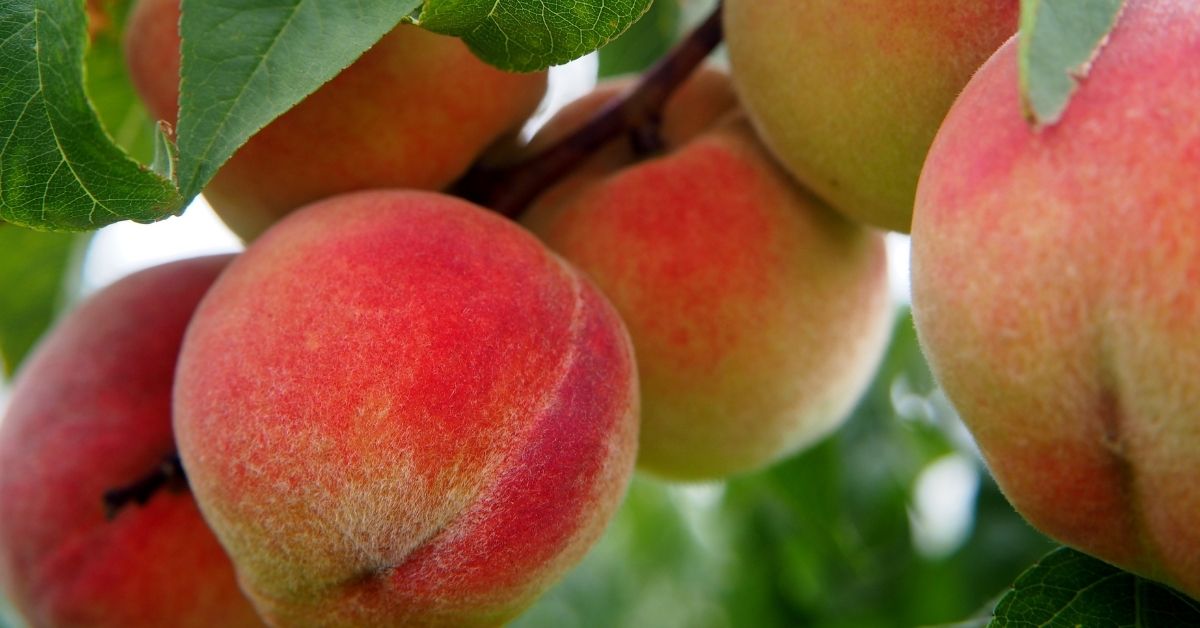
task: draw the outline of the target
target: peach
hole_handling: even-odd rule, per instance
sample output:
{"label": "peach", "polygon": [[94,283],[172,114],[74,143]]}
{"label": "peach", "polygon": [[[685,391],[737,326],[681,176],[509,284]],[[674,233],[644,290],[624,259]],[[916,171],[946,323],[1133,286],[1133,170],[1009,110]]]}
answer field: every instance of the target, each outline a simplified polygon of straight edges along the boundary
{"label": "peach", "polygon": [[635,368],[627,335],[616,314],[593,286],[514,223],[459,199],[428,192],[372,191],[333,197],[295,213],[267,232],[231,265],[203,302],[184,342],[175,397],[175,425],[181,456],[202,510],[235,562],[243,587],[270,624],[291,626],[492,626],[515,616],[582,556],[612,516],[632,473],[637,431]]}
{"label": "peach", "polygon": [[[851,223],[794,185],[770,159],[736,108],[727,76],[706,69],[669,101],[662,121],[667,153],[639,163],[623,142],[614,142],[574,175],[536,201],[522,220],[556,251],[588,273],[613,302],[629,328],[636,350],[643,407],[639,467],[672,479],[712,479],[757,469],[818,439],[838,425],[864,390],[886,345],[890,322],[884,245],[881,235]],[[611,87],[564,110],[561,120],[580,122],[612,93]],[[534,142],[533,150],[573,126],[556,120]]]}
{"label": "peach", "polygon": [[1059,124],[1038,130],[1025,123],[1019,101],[1015,41],[1011,41],[979,71],[952,110],[931,151],[918,191],[912,241],[913,304],[919,336],[936,376],[973,434],[1001,488],[1020,512],[1039,529],[1062,542],[1134,572],[1172,584],[1193,597],[1200,597],[1200,379],[1200,120],[1200,4],[1131,0]]}
{"label": "peach", "polygon": [[943,117],[972,74],[1018,27],[1019,0],[728,0],[725,5],[726,38],[735,81],[749,114],[770,149],[799,180],[840,211],[870,225],[901,232],[909,231],[916,185],[924,158]]}
{"label": "peach", "polygon": [[[518,74],[500,71],[478,60],[459,39],[433,34],[411,25],[400,25],[336,78],[253,136],[220,170],[203,194],[223,220],[244,239],[251,240],[284,215],[304,204],[343,192],[386,187],[442,189],[458,178],[488,145],[519,129],[540,102],[546,88],[546,73]],[[132,79],[153,115],[172,124],[176,121],[179,75],[179,0],[139,0],[127,26],[126,51]]]}
{"label": "peach", "polygon": [[105,492],[130,486],[157,468],[175,448],[171,430],[170,403],[174,368],[186,325],[201,297],[228,262],[228,257],[207,257],[169,264],[133,275],[100,292],[67,317],[47,336],[19,375],[0,434],[0,585],[33,626],[78,626],[124,628],[258,626],[262,624],[238,588],[231,563],[207,527],[188,491],[159,490],[143,505],[129,504],[106,518]]}

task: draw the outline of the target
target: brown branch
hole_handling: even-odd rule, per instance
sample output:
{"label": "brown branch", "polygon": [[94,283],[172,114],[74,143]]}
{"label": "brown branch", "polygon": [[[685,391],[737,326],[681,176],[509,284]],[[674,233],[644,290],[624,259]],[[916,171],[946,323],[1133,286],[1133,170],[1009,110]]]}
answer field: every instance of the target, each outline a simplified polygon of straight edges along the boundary
{"label": "brown branch", "polygon": [[629,134],[638,152],[652,152],[662,147],[657,133],[661,112],[666,102],[675,91],[723,40],[721,18],[722,3],[718,3],[712,14],[649,71],[632,91],[607,106],[583,127],[545,150],[518,164],[499,168],[475,167],[454,186],[454,193],[514,219],[542,192],[578,167],[599,149],[622,134]]}
{"label": "brown branch", "polygon": [[148,473],[131,484],[106,491],[103,496],[103,502],[107,519],[111,520],[124,508],[130,504],[145,505],[156,493],[165,488],[177,492],[187,489],[187,479],[178,453],[170,453],[161,463]]}

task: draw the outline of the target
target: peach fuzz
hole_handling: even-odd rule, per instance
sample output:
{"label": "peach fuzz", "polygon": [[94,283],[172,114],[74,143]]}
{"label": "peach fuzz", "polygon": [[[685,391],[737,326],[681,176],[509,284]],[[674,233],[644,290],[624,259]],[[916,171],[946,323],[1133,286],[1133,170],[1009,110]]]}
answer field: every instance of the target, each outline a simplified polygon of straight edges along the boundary
{"label": "peach fuzz", "polygon": [[[735,105],[727,77],[708,69],[687,85],[668,103],[662,125],[668,152],[640,163],[622,143],[614,143],[574,175],[536,201],[522,220],[555,250],[589,274],[618,308],[636,347],[643,408],[638,467],[664,477],[685,480],[713,479],[758,469],[815,441],[839,425],[866,386],[886,344],[891,311],[886,278],[886,259],[882,236],[846,220],[798,188],[768,157],[745,120],[736,114],[716,122]],[[581,120],[604,101],[594,95],[563,111],[564,119]],[[550,124],[548,135],[568,132],[570,124]],[[552,138],[537,137],[534,148]]]}
{"label": "peach fuzz", "polygon": [[127,628],[174,626],[189,628],[262,626],[249,602],[240,593],[230,561],[203,520],[189,492],[161,489],[142,506],[131,502],[107,520],[104,493],[133,484],[158,467],[175,448],[171,431],[170,404],[174,368],[185,328],[197,303],[229,259],[215,256],[167,264],[128,277],[96,294],[52,330],[23,368],[15,385],[8,412],[0,428],[0,586],[31,625]]}
{"label": "peach fuzz", "polygon": [[612,516],[630,477],[636,452],[637,404],[635,369],[627,334],[611,307],[588,281],[513,223],[464,201],[428,192],[370,191],[326,199],[291,215],[254,243],[225,273],[201,305],[184,344],[176,393],[175,426],[185,467],[204,514],[235,561],[243,586],[270,624],[292,626],[493,626],[514,617],[582,557]]}
{"label": "peach fuzz", "polygon": [[979,71],[952,110],[931,151],[919,188],[913,232],[913,304],[920,339],[938,380],[976,438],[994,476],[1017,509],[1039,529],[1066,544],[1200,598],[1200,379],[1200,178],[1200,5],[1186,2],[1131,0],[1058,125],[1034,130],[1023,120],[1018,93],[1016,42],[1011,41]]}
{"label": "peach fuzz", "polygon": [[926,153],[945,114],[974,72],[1017,29],[1020,0],[727,0],[724,15],[726,38],[735,81],[748,113],[767,144],[795,178],[845,214],[872,226],[908,233],[916,186]]}
{"label": "peach fuzz", "polygon": [[[285,214],[305,204],[340,193],[364,189],[390,187],[434,190],[444,188],[458,178],[487,146],[520,128],[540,103],[546,87],[546,73],[516,74],[498,70],[477,59],[459,39],[430,33],[414,26],[400,25],[334,79],[252,137],[220,170],[203,194],[224,221],[243,238],[250,241]],[[126,29],[126,51],[131,77],[153,116],[172,124],[176,122],[179,75],[179,0],[139,0]]]}

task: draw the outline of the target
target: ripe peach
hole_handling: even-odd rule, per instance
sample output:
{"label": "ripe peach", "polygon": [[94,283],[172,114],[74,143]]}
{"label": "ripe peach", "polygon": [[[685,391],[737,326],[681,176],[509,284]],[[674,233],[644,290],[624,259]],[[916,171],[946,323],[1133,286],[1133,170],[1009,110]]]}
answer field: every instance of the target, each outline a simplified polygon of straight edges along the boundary
{"label": "ripe peach", "polygon": [[[500,71],[478,60],[460,40],[402,24],[346,70],[254,136],[222,168],[203,193],[220,217],[244,239],[253,239],[282,216],[300,206],[339,193],[383,186],[437,190],[456,180],[488,145],[519,128],[539,104],[546,86],[546,73],[517,74]],[[130,18],[125,42],[132,80],[154,116],[175,124],[179,76],[179,0],[140,0]]]}
{"label": "ripe peach", "polygon": [[128,277],[91,298],[53,330],[20,373],[0,435],[0,586],[33,626],[162,627],[258,626],[262,624],[237,586],[232,565],[202,519],[189,492],[160,490],[143,505],[126,505],[108,521],[104,500],[105,491],[130,486],[155,469],[174,448],[169,412],[174,368],[186,325],[197,303],[229,259],[215,256],[165,265]]}
{"label": "ripe peach", "polygon": [[867,224],[900,232],[909,231],[916,185],[924,157],[941,122],[959,92],[982,62],[1017,30],[1019,0],[727,0],[725,8],[726,38],[735,81],[752,120],[773,152],[799,180],[840,211]]}
{"label": "ripe peach", "polygon": [[[662,476],[680,479],[708,479],[756,469],[825,435],[844,418],[865,387],[885,347],[890,322],[884,245],[879,234],[852,224],[798,188],[769,158],[741,116],[713,122],[735,105],[726,76],[708,70],[686,85],[669,103],[662,123],[668,154],[639,163],[623,143],[614,143],[573,176],[536,201],[523,220],[555,250],[587,272],[613,301],[629,328],[636,349],[643,407],[639,466]],[[563,111],[564,120],[581,120],[605,100],[594,95]],[[551,123],[548,135],[566,133],[570,125]],[[553,138],[538,136],[534,149]]]}
{"label": "ripe peach", "polygon": [[913,303],[920,339],[938,379],[976,438],[993,474],[1014,506],[1039,529],[1065,543],[1127,569],[1171,584],[1200,598],[1200,379],[1200,134],[1200,4],[1132,0],[1059,124],[1037,131],[1023,121],[1017,89],[1016,41],[1011,41],[979,71],[952,110],[931,151],[918,193],[913,229]]}
{"label": "ripe peach", "polygon": [[624,493],[636,452],[636,383],[629,339],[614,311],[590,283],[512,222],[460,200],[428,192],[370,191],[326,199],[288,217],[257,240],[223,275],[198,310],[181,355],[175,399],[175,426],[185,467],[203,512],[234,560],[243,586],[267,620],[278,625],[494,626],[516,615],[581,556],[600,533]]}

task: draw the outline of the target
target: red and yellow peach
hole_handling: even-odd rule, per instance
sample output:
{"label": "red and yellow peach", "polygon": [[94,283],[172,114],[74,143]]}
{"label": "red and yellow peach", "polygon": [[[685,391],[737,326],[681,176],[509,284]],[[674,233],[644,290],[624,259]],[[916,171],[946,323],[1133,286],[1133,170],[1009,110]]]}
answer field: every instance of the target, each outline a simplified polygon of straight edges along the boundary
{"label": "red and yellow peach", "polygon": [[98,293],[56,326],[23,368],[14,387],[10,407],[0,429],[0,586],[31,625],[124,628],[261,626],[251,605],[240,593],[229,559],[205,524],[190,493],[163,489],[152,495],[145,505],[129,504],[106,518],[105,493],[137,483],[174,451],[170,407],[174,369],[185,328],[198,302],[228,261],[227,256],[181,261],[135,274]]}
{"label": "red and yellow peach", "polygon": [[[643,407],[639,467],[675,479],[712,479],[757,469],[818,439],[840,424],[865,388],[884,349],[891,320],[883,237],[850,222],[799,188],[772,161],[737,108],[727,76],[704,69],[669,102],[661,124],[666,153],[639,163],[625,143],[615,142],[536,202],[522,220],[555,250],[589,274],[613,302],[630,329],[637,355]],[[535,141],[531,151],[561,135],[604,103],[614,90],[607,87],[564,111]]]}
{"label": "red and yellow peach", "polygon": [[1131,0],[1059,123],[1045,129],[1032,128],[1023,117],[1018,90],[1016,41],[1011,41],[981,69],[954,106],[933,147],[921,179],[913,228],[913,304],[920,338],[935,375],[973,433],[1003,491],[1021,513],[1039,529],[1062,542],[1137,573],[1172,584],[1191,596],[1200,596],[1200,424],[1200,181],[1200,7],[1196,3]]}
{"label": "red and yellow peach", "polygon": [[748,113],[769,148],[795,178],[844,214],[873,226],[908,233],[916,187],[926,153],[945,114],[973,73],[1018,27],[1019,0],[727,0],[725,8],[725,28],[733,76]]}
{"label": "red and yellow peach", "polygon": [[633,469],[637,428],[635,369],[628,337],[614,310],[588,281],[512,222],[456,198],[413,191],[373,191],[335,197],[298,211],[271,229],[231,265],[200,306],[181,355],[175,399],[175,427],[185,468],[206,518],[234,559],[242,585],[265,618],[274,625],[492,626],[515,616],[582,556],[613,514]]}

